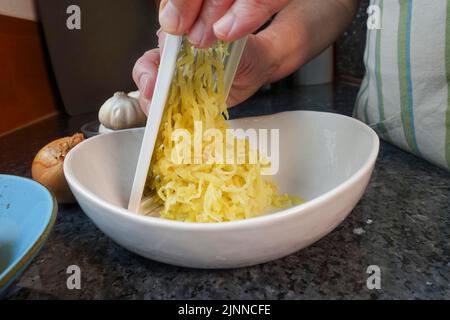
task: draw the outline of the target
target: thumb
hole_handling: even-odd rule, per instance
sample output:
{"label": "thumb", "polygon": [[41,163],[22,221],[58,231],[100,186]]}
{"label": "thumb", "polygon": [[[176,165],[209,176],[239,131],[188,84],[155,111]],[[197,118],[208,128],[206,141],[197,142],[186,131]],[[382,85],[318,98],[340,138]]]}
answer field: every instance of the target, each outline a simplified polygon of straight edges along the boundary
{"label": "thumb", "polygon": [[160,61],[160,49],[154,49],[145,53],[142,57],[138,59],[134,67],[133,72],[133,79],[139,89],[140,93],[140,105],[143,112],[147,114],[148,112],[149,103],[152,97],[156,81],[157,74]]}

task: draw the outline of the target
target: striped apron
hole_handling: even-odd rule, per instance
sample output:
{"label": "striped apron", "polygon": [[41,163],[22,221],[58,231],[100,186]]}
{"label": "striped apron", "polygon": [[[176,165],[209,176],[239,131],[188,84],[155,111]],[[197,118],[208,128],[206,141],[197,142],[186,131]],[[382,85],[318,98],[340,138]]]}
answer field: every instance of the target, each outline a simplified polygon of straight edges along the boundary
{"label": "striped apron", "polygon": [[450,0],[372,0],[371,4],[379,13],[379,27],[368,29],[365,57],[366,74],[356,101],[354,116],[372,126],[383,139],[398,146],[448,170],[450,169]]}

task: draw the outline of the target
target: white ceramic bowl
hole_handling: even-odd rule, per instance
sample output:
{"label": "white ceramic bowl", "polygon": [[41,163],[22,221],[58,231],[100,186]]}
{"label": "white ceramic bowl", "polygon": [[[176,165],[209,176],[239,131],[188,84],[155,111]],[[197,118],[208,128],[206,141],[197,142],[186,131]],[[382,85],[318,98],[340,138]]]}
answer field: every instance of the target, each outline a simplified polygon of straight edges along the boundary
{"label": "white ceramic bowl", "polygon": [[352,118],[336,114],[304,111],[282,113],[270,116],[233,120],[233,127],[250,128],[280,129],[280,170],[274,178],[279,184],[281,191],[301,196],[308,200],[305,204],[275,213],[243,221],[209,224],[184,223],[143,216],[127,211],[127,204],[143,132],[143,128],[110,133],[90,138],[73,149],[66,158],[64,168],[67,180],[77,200],[84,211],[101,230],[122,246],[144,257],[175,265],[199,268],[232,268],[253,265],[284,257],[313,243],[330,232],[343,221],[355,206],[363,194],[368,183],[379,151],[379,140],[375,132],[364,124]]}

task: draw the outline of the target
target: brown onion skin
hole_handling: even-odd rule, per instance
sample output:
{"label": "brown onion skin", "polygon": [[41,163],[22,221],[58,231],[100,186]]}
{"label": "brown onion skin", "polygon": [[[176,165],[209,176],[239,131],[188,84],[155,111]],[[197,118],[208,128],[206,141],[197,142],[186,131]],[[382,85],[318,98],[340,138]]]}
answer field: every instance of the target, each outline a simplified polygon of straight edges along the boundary
{"label": "brown onion skin", "polygon": [[71,149],[84,140],[83,134],[75,134],[74,136],[61,138],[51,142],[42,148],[37,154],[32,164],[32,178],[45,186],[53,193],[60,204],[70,204],[76,201],[66,181],[63,170],[63,165],[65,157]]}

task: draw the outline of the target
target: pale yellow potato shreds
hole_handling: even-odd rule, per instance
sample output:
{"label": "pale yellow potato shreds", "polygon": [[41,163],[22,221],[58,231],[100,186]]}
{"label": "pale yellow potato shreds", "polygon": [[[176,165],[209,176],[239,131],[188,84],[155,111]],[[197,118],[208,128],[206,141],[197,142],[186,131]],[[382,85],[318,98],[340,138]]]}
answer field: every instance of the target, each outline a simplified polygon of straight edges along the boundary
{"label": "pale yellow potato shreds", "polygon": [[[178,58],[176,71],[173,79],[149,173],[141,209],[142,214],[158,215],[162,218],[187,222],[221,222],[252,218],[268,211],[270,207],[288,207],[302,200],[278,194],[276,183],[261,175],[262,163],[250,164],[225,164],[216,163],[208,164],[208,160],[214,159],[217,139],[202,140],[203,152],[196,163],[194,157],[195,151],[192,145],[192,158],[186,163],[179,164],[173,161],[172,154],[176,145],[172,138],[172,133],[177,129],[184,129],[194,138],[195,121],[201,121],[203,132],[209,129],[219,129],[223,134],[223,146],[225,146],[228,113],[224,93],[224,60],[228,53],[228,45],[219,41],[211,49],[195,49],[186,41],[183,45]],[[248,141],[244,141],[247,160],[251,151]],[[232,137],[236,148],[238,138]]]}

